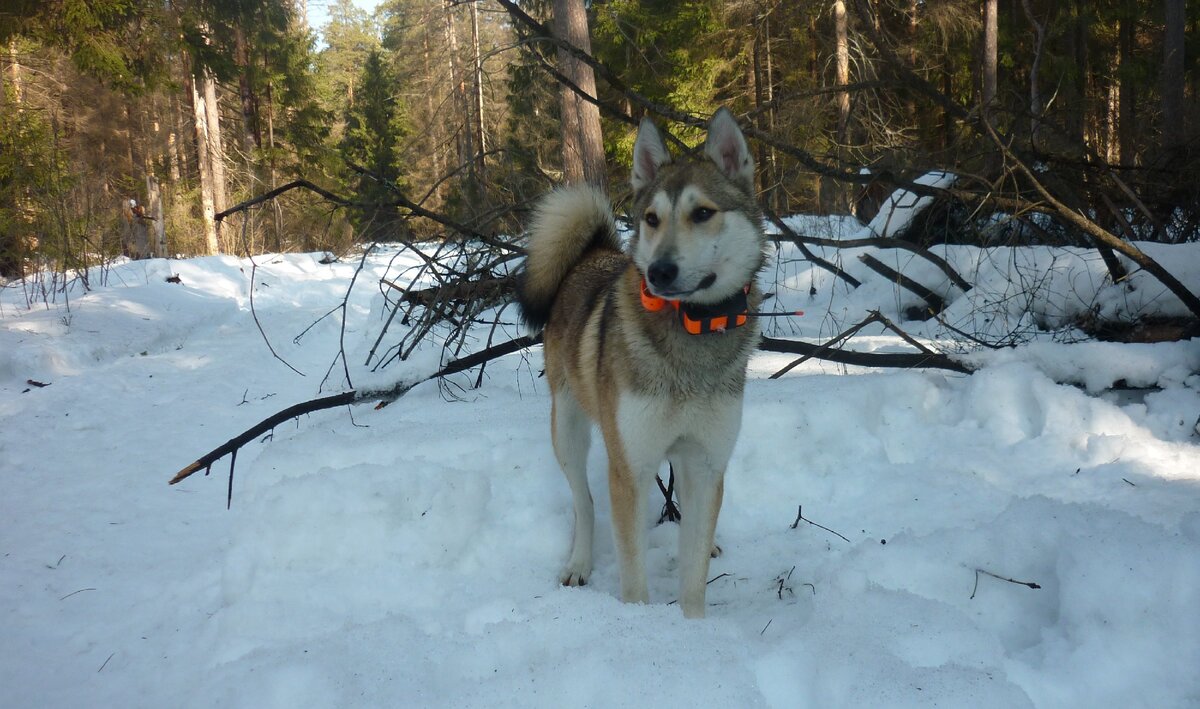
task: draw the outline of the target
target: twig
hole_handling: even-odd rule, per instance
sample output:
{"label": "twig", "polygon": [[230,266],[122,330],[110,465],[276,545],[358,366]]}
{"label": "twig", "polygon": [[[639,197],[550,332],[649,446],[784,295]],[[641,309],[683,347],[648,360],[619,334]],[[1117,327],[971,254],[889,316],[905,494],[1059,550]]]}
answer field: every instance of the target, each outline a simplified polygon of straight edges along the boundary
{"label": "twig", "polygon": [[714,582],[724,577],[731,576],[731,573],[725,572],[714,577],[706,582],[706,585],[709,585]]}
{"label": "twig", "polygon": [[98,668],[97,673],[101,672],[112,658],[115,656],[115,651],[108,656],[102,665]]}
{"label": "twig", "polygon": [[303,377],[305,374],[289,363],[275,350],[258,317],[254,299],[256,275],[258,266],[250,250],[250,246],[246,236],[247,226],[249,222],[248,215],[243,218],[242,240],[245,253],[252,266],[249,288],[249,303],[253,320],[263,340],[273,357],[297,374]]}
{"label": "twig", "polygon": [[835,535],[847,542],[850,543],[849,539],[843,535],[829,528],[814,522],[802,516],[802,504],[798,508],[797,518],[790,527],[790,529],[797,529],[799,523],[803,521]]}
{"label": "twig", "polygon": [[80,593],[88,591],[96,591],[96,588],[89,587],[77,590],[68,594],[64,596],[59,599],[61,601],[65,599]]}
{"label": "twig", "polygon": [[1031,589],[1041,589],[1040,585],[1034,582],[1019,581],[1014,579],[1002,576],[980,568],[975,568],[975,584],[969,600],[975,599],[979,581],[979,575],[983,574],[999,580],[1018,585],[1026,586]]}

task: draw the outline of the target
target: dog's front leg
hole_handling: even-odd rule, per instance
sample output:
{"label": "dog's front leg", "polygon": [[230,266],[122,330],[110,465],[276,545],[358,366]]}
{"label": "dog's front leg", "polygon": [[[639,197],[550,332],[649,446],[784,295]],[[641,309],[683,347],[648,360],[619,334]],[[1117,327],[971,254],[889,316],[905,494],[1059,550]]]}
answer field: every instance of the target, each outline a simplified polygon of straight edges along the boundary
{"label": "dog's front leg", "polygon": [[723,498],[724,475],[740,428],[741,401],[716,401],[704,410],[704,415],[694,420],[694,433],[678,440],[667,453],[674,466],[681,513],[679,544],[680,586],[680,602],[685,618],[703,618],[706,612],[706,591],[710,560],[715,554],[715,530]]}
{"label": "dog's front leg", "polygon": [[714,547],[715,530],[723,496],[724,466],[716,467],[702,457],[686,455],[676,474],[681,510],[679,545],[680,583],[680,602],[685,618],[704,618],[706,609],[706,591],[708,570]]}

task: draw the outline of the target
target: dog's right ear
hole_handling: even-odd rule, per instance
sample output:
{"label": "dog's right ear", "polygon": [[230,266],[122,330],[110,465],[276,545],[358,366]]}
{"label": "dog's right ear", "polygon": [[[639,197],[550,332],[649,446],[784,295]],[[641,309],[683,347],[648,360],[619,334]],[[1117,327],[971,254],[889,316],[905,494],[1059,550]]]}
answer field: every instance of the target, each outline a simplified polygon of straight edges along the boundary
{"label": "dog's right ear", "polygon": [[654,181],[660,167],[670,161],[670,156],[657,128],[649,118],[643,118],[640,124],[638,133],[633,152],[633,165],[631,179],[631,183],[635,192],[639,191]]}

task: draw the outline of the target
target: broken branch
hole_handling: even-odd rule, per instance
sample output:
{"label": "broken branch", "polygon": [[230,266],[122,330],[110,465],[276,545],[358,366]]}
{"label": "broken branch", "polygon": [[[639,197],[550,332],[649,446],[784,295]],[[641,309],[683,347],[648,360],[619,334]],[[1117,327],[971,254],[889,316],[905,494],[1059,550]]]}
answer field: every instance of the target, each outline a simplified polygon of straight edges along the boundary
{"label": "broken branch", "polygon": [[189,464],[179,471],[168,483],[173,485],[185,479],[201,469],[208,469],[217,461],[227,455],[233,455],[245,445],[260,435],[271,430],[281,423],[305,414],[340,406],[371,401],[379,401],[385,404],[400,398],[417,385],[444,376],[460,372],[494,359],[533,345],[541,341],[540,335],[519,337],[451,361],[436,372],[418,380],[399,383],[386,389],[366,390],[353,390],[296,404],[276,413]]}

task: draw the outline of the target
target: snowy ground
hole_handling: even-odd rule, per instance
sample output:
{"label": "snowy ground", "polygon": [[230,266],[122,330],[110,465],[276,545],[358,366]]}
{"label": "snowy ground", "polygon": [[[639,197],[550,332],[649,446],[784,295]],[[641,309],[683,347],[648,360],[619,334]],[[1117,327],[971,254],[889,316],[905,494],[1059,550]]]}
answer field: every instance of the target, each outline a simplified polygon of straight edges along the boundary
{"label": "snowy ground", "polygon": [[[295,343],[292,338],[340,300],[354,264],[321,265],[314,254],[259,259],[254,305],[275,350],[307,376],[300,377],[271,357],[250,315],[248,262],[231,258],[138,262],[115,267],[105,285],[57,306],[26,308],[20,290],[5,288],[0,307],[0,707],[353,706],[1187,707],[1200,705],[1200,508],[1200,343],[1124,346],[1039,337],[1037,318],[1098,303],[1119,314],[1179,308],[1148,280],[1125,289],[1102,285],[1104,268],[1086,253],[957,249],[941,252],[978,286],[968,295],[946,290],[918,258],[873,252],[952,296],[946,321],[997,337],[1020,328],[1033,345],[974,356],[986,366],[972,376],[930,371],[861,370],[810,361],[779,380],[765,379],[790,358],[765,354],[752,361],[743,432],[728,474],[706,621],[684,621],[674,604],[676,527],[664,524],[650,533],[651,606],[621,605],[599,445],[589,461],[599,509],[596,571],[587,588],[563,589],[554,580],[570,543],[569,497],[548,441],[548,400],[537,350],[489,365],[486,385],[451,402],[429,383],[385,409],[328,410],[278,428],[272,441],[247,446],[239,456],[232,511],[225,511],[225,465],[170,488],[166,479],[192,459],[281,408],[313,396],[338,347],[339,324],[328,318]],[[842,254],[865,286],[851,292],[783,251],[771,271],[782,304],[809,313],[776,329],[814,342],[858,321],[873,307],[897,319],[909,297]],[[346,339],[352,365],[361,362],[380,324],[379,278],[391,253],[374,255],[351,300]],[[1001,273],[1007,265],[1047,270],[1041,317],[1020,313]],[[1194,244],[1165,254],[1184,283],[1200,284],[1200,252]],[[908,346],[877,328],[852,342],[859,350],[900,351]],[[1160,389],[1132,396],[1099,393],[1117,379]],[[429,372],[430,355],[387,371],[396,378]],[[936,322],[912,331],[933,341],[946,335]],[[1000,580],[977,570],[1039,585],[1038,590]]]}

